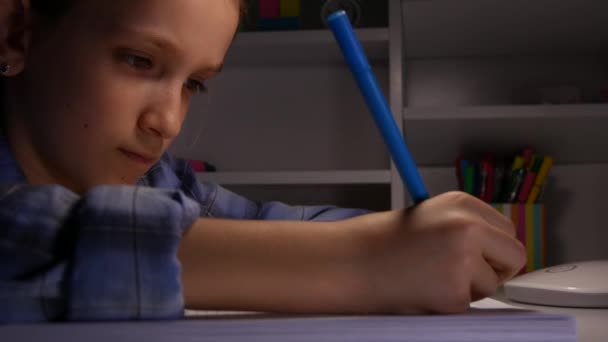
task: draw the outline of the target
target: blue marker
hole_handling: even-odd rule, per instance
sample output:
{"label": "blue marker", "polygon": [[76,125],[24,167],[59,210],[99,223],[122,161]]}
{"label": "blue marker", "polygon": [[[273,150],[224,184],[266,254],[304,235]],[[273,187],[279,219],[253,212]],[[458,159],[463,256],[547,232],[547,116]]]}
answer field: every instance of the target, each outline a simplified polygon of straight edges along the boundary
{"label": "blue marker", "polygon": [[374,75],[364,52],[354,32],[351,24],[345,11],[341,10],[330,15],[327,20],[351,70],[379,129],[400,174],[414,202],[419,203],[429,198],[428,192],[416,167],[415,163],[395,122],[390,109]]}

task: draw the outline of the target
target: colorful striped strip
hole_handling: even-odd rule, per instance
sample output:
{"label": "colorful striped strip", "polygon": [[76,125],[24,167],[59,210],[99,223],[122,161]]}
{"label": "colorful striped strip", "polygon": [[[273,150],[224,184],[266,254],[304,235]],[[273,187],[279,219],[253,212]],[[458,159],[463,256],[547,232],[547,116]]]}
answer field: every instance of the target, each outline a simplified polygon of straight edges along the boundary
{"label": "colorful striped strip", "polygon": [[534,219],[533,214],[534,216],[533,206],[517,205],[522,213],[523,211],[523,216],[522,220],[525,220],[526,241],[527,257],[528,255],[527,266],[527,271],[530,272],[534,270],[537,262],[536,257],[535,249],[536,245],[536,241],[539,240],[535,234]]}
{"label": "colorful striped strip", "polygon": [[546,213],[544,205],[539,205],[541,209],[540,211],[540,215],[541,237],[540,242],[541,240],[541,263],[542,267],[547,267],[546,258]]}
{"label": "colorful striped strip", "polygon": [[541,208],[538,206],[530,206],[531,215],[533,220],[532,227],[534,231],[533,235],[535,236],[534,245],[534,269],[539,269],[543,267],[543,260],[542,256],[543,248],[542,238],[541,217]]}
{"label": "colorful striped strip", "polygon": [[300,0],[280,0],[280,16],[283,17],[299,17],[300,15]]}
{"label": "colorful striped strip", "polygon": [[259,17],[268,19],[269,18],[276,18],[280,17],[280,0],[259,0],[258,7],[259,5]]}
{"label": "colorful striped strip", "polygon": [[522,269],[520,273],[528,272],[545,267],[546,263],[546,248],[545,244],[546,238],[545,215],[545,209],[543,204],[503,203],[492,203],[492,206],[504,215],[512,220],[516,228],[516,236],[526,248],[527,259],[527,263]]}

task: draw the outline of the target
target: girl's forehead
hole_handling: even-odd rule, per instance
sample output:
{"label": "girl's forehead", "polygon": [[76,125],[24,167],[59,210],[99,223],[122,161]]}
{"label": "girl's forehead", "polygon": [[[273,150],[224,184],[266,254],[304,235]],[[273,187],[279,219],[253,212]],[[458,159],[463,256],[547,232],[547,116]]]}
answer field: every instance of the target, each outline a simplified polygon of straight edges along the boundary
{"label": "girl's forehead", "polygon": [[239,17],[239,0],[132,0],[118,1],[96,0],[74,0],[78,3],[71,13],[78,17],[73,19],[79,22],[78,28],[88,26],[92,29],[101,33],[128,34],[141,31],[158,33],[157,36],[164,37],[179,47],[196,49],[217,47],[220,53],[225,52],[235,33]]}

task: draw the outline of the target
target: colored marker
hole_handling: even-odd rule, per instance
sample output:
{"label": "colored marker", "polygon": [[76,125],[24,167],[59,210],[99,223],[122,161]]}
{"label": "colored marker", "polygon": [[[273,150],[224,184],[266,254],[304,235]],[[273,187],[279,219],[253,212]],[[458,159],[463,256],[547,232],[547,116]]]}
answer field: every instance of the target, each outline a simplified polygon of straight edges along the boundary
{"label": "colored marker", "polygon": [[539,171],[535,179],[534,184],[530,192],[530,194],[527,200],[527,203],[535,203],[537,200],[543,186],[546,180],[547,175],[550,169],[553,164],[553,158],[549,156],[545,156],[542,163]]}
{"label": "colored marker", "polygon": [[514,171],[525,167],[524,162],[524,157],[517,155],[514,159],[511,170]]}
{"label": "colored marker", "polygon": [[502,201],[503,186],[504,180],[504,175],[505,167],[503,161],[497,161],[494,167],[494,180],[493,191],[491,195],[492,201],[493,202],[497,203]]}
{"label": "colored marker", "polygon": [[530,159],[528,163],[529,167],[526,171],[526,174],[519,194],[518,199],[520,203],[526,203],[528,199],[533,186],[536,175],[539,171],[542,160],[539,156],[533,155]]}
{"label": "colored marker", "polygon": [[370,65],[345,11],[341,10],[330,15],[327,20],[328,24],[336,39],[364,98],[373,116],[375,122],[380,132],[403,181],[408,190],[415,204],[428,199],[429,195],[401,133],[395,122],[392,113],[373,73]]}
{"label": "colored marker", "polygon": [[520,168],[512,172],[511,182],[510,187],[510,191],[507,200],[507,202],[511,203],[515,202],[521,186],[523,182],[526,171],[524,168]]}
{"label": "colored marker", "polygon": [[490,203],[492,201],[494,185],[494,167],[493,162],[491,158],[487,157],[482,162],[482,169],[484,170],[485,176],[484,187],[481,189],[485,190],[480,194],[480,198],[486,202]]}
{"label": "colored marker", "polygon": [[464,191],[469,194],[474,195],[474,187],[475,169],[473,163],[467,162],[465,167],[464,170]]}
{"label": "colored marker", "polygon": [[521,203],[526,203],[533,185],[536,174],[531,170],[526,170],[523,182],[520,191],[518,195],[518,201]]}
{"label": "colored marker", "polygon": [[529,147],[525,147],[527,148],[524,148],[521,155],[523,159],[523,162],[525,167],[529,167],[533,157],[533,149]]}
{"label": "colored marker", "polygon": [[459,156],[456,160],[455,163],[455,167],[456,175],[458,183],[458,189],[461,191],[465,190],[464,189],[463,170],[462,166],[463,156]]}

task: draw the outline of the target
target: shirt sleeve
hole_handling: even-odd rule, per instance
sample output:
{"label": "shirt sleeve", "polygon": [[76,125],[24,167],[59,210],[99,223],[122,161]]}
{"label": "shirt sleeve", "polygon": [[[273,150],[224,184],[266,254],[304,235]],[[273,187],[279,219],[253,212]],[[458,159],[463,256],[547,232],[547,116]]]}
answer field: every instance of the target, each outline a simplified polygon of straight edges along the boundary
{"label": "shirt sleeve", "polygon": [[269,220],[315,221],[336,221],[362,215],[371,212],[365,209],[345,208],[329,205],[304,206],[292,205],[277,201],[259,202],[250,200],[218,185],[210,183],[202,183],[202,185],[210,190],[211,198],[209,205],[205,207],[203,213],[210,217],[240,219]]}
{"label": "shirt sleeve", "polygon": [[327,221],[337,221],[369,213],[369,210],[354,208],[345,208],[329,205],[305,206],[289,205],[285,203],[276,201],[264,202],[253,201],[214,183],[200,181],[190,165],[183,159],[174,158],[166,154],[162,164],[148,175],[147,185],[163,187],[176,187],[182,189],[185,193],[199,202],[202,216],[215,218],[261,220]]}
{"label": "shirt sleeve", "polygon": [[169,319],[182,317],[184,307],[177,250],[182,234],[200,214],[200,205],[178,190],[156,189],[145,187],[118,185],[98,186],[82,197],[58,185],[34,186],[0,186],[0,322],[28,322],[58,320],[104,320]]}

